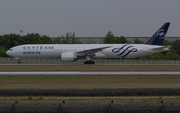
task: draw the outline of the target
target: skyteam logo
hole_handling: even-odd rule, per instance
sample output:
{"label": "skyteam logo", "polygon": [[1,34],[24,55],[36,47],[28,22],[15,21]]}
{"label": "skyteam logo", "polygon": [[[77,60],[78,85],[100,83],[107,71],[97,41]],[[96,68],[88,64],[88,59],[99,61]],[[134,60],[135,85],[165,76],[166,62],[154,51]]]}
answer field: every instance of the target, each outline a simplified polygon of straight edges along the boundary
{"label": "skyteam logo", "polygon": [[121,58],[125,57],[131,53],[132,52],[137,52],[137,49],[135,48],[133,47],[135,46],[125,45],[120,48],[116,48],[112,49],[112,52],[115,53],[120,53],[117,55],[122,57]]}
{"label": "skyteam logo", "polygon": [[164,37],[166,34],[164,30],[162,29],[161,29],[157,32],[157,36],[161,39],[164,39]]}

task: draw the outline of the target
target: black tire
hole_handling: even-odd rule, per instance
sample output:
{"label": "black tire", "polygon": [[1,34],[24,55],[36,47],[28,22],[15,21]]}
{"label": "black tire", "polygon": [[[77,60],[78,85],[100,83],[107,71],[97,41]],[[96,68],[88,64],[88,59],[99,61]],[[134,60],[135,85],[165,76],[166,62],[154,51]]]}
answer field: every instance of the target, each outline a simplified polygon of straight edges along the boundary
{"label": "black tire", "polygon": [[84,64],[95,64],[95,62],[90,60],[89,61],[85,61]]}
{"label": "black tire", "polygon": [[89,65],[90,64],[94,64],[95,62],[94,61],[90,61]]}

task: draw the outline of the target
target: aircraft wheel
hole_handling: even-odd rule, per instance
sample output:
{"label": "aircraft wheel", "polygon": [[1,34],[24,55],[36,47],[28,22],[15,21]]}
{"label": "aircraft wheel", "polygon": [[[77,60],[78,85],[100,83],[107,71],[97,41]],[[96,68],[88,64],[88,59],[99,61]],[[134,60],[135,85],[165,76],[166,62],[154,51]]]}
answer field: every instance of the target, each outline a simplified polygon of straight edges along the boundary
{"label": "aircraft wheel", "polygon": [[87,64],[86,60],[84,63],[85,64]]}
{"label": "aircraft wheel", "polygon": [[95,64],[95,62],[90,60],[89,61],[85,61],[84,64]]}
{"label": "aircraft wheel", "polygon": [[21,64],[21,62],[22,61],[18,60],[18,64]]}
{"label": "aircraft wheel", "polygon": [[93,62],[92,60],[92,64],[95,64],[94,60]]}

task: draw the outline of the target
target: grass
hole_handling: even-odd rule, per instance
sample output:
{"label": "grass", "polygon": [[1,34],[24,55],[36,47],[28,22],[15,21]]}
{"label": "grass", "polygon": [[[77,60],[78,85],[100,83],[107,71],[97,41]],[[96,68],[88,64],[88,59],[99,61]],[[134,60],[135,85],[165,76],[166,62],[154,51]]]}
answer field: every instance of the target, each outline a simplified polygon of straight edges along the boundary
{"label": "grass", "polygon": [[180,104],[180,100],[175,98],[171,99],[173,98],[165,98],[161,99],[157,98],[143,99],[131,99],[133,98],[127,99],[121,99],[123,98],[113,99],[108,98],[104,99],[38,99],[40,98],[36,99],[31,99],[27,98],[29,99],[0,99],[0,103],[15,103],[13,102],[17,101],[17,103],[56,103],[54,104],[63,103],[61,102],[65,101],[65,103],[111,103],[112,99],[115,104],[116,103],[130,103],[139,104],[143,103],[147,104],[156,103],[161,103],[162,99],[164,103],[171,103],[172,105],[176,103]]}
{"label": "grass", "polygon": [[128,70],[132,71],[133,70],[159,70],[163,71],[168,70],[172,71],[176,70],[180,70],[180,65],[0,65],[0,71],[31,71],[29,70],[36,71],[66,71],[70,70],[79,71],[92,71],[90,70],[97,71],[118,71],[122,70],[123,71]]}
{"label": "grass", "polygon": [[180,76],[178,75],[104,75],[106,76],[100,75],[36,75],[38,76],[32,75],[25,75],[27,76],[19,75],[2,75],[4,76],[0,76],[0,89],[90,89],[111,88],[180,88],[180,84],[179,79],[180,81]]}
{"label": "grass", "polygon": [[[31,75],[22,76],[20,75],[5,75],[0,77],[0,89],[87,89],[110,88],[180,88],[180,75],[105,75],[107,76],[99,75],[51,75],[37,75],[39,76]],[[28,71],[32,70],[39,71],[66,71],[70,70],[81,71],[89,70],[100,71],[98,70],[105,71],[118,71],[131,70],[129,71],[136,70],[162,70],[160,71],[169,70],[180,70],[180,65],[11,65],[0,65],[0,71]],[[52,103],[56,104],[61,103],[64,101],[67,103],[110,103],[113,99],[66,99],[68,100],[60,99],[45,99],[42,97],[35,99],[31,99],[34,97],[30,96],[26,99],[0,99],[0,103],[13,103],[16,101],[19,103]],[[166,99],[161,96],[159,98],[153,99],[114,99],[113,101],[116,103],[136,103],[134,104],[143,103],[160,103],[162,99],[166,103],[171,103],[172,105],[176,103],[180,103],[180,98],[178,97],[174,99]]]}
{"label": "grass", "polygon": [[30,96],[29,95],[28,100],[32,100],[32,96]]}

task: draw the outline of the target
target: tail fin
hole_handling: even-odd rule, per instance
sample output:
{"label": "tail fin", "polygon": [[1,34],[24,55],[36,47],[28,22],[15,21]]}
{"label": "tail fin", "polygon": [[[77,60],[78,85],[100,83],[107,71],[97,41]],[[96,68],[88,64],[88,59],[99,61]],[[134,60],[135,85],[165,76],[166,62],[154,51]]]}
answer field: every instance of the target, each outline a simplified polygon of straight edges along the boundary
{"label": "tail fin", "polygon": [[168,30],[170,23],[164,23],[164,25],[154,33],[154,35],[148,39],[145,43],[145,44],[156,45],[162,45],[162,44],[164,40],[164,38]]}

